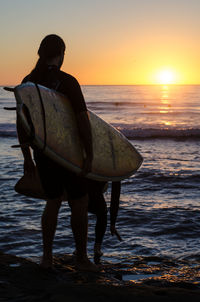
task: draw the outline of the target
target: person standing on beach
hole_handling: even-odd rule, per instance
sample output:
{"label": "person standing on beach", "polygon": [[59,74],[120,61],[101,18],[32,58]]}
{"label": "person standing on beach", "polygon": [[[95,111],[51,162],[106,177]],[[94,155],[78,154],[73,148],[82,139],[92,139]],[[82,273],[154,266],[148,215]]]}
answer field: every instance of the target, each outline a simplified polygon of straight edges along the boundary
{"label": "person standing on beach", "polygon": [[[80,137],[84,147],[86,155],[81,176],[63,168],[44,155],[42,151],[37,148],[33,147],[34,158],[45,193],[48,198],[42,217],[43,253],[41,264],[44,268],[48,268],[52,266],[53,262],[52,251],[53,241],[56,229],[58,212],[61,205],[64,189],[67,193],[71,209],[71,225],[75,241],[77,253],[76,258],[76,265],[79,270],[94,271],[98,271],[97,266],[90,261],[87,256],[87,241],[88,219],[87,215],[88,201],[87,191],[84,177],[91,169],[93,157],[92,140],[91,129],[84,98],[78,81],[72,76],[60,70],[64,59],[65,49],[65,42],[58,36],[53,34],[45,37],[41,43],[38,51],[39,59],[35,67],[29,75],[25,77],[22,83],[29,81],[39,84],[58,91],[67,96],[71,103],[76,119]],[[33,175],[35,167],[31,154],[30,148],[24,144],[28,138],[21,125],[19,118],[17,118],[17,126],[18,136],[24,158],[24,174],[28,174]]]}

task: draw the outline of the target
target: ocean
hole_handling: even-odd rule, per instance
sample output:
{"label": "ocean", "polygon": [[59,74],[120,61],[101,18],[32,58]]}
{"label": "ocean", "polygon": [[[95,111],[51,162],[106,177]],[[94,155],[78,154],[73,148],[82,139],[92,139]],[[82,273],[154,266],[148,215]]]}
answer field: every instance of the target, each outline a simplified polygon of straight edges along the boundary
{"label": "ocean", "polygon": [[[81,86],[88,108],[105,120],[113,125],[127,137],[144,158],[144,162],[138,172],[131,177],[122,181],[122,187],[120,199],[120,207],[117,222],[117,228],[123,240],[119,242],[116,237],[111,236],[109,230],[109,222],[102,249],[104,253],[103,260],[114,263],[132,263],[133,259],[145,259],[145,257],[153,257],[157,259],[170,259],[176,261],[200,262],[200,117],[200,86],[184,86],[170,85],[140,86],[134,85],[132,86]],[[16,182],[23,175],[23,159],[20,150],[9,147],[17,143],[15,123],[16,116],[15,111],[4,111],[3,107],[16,106],[13,93],[7,92],[0,86],[0,163],[1,167],[0,182],[0,194],[1,198],[0,211],[0,251],[37,260],[41,256],[42,250],[41,230],[40,221],[45,202],[41,200],[36,200],[17,194],[13,188]],[[54,247],[55,254],[71,253],[75,250],[70,224],[70,210],[66,201],[60,211]],[[95,216],[89,213],[88,251],[91,258],[93,252]],[[105,196],[109,209],[110,195],[110,184]]]}

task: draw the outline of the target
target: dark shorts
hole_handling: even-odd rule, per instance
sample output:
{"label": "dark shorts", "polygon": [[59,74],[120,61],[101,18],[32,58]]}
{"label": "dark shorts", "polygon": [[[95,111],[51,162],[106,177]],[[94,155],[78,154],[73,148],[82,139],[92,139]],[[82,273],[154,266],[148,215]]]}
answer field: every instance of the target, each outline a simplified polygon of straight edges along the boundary
{"label": "dark shorts", "polygon": [[38,151],[34,151],[34,157],[38,170],[43,188],[45,192],[48,199],[53,199],[61,197],[63,193],[65,189],[69,200],[73,200],[81,198],[87,194],[86,179],[78,176],[74,173],[64,168],[53,161]]}

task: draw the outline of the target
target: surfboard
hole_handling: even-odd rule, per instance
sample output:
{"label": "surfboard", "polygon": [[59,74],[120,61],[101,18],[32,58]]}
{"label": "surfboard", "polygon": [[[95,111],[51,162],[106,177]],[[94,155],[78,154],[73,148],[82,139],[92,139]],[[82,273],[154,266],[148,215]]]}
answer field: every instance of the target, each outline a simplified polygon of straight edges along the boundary
{"label": "surfboard", "polygon": [[[17,104],[17,114],[25,131],[31,138],[31,144],[36,147],[43,150],[44,154],[62,166],[76,173],[80,173],[84,162],[85,152],[80,140],[74,112],[71,106],[69,99],[65,96],[55,91],[34,83],[29,82],[14,87],[14,92]],[[93,159],[91,172],[85,176],[89,178],[100,181],[118,181],[130,177],[138,170],[142,163],[143,159],[139,152],[134,147],[123,134],[102,119],[93,112],[88,110],[92,133],[94,158]]]}

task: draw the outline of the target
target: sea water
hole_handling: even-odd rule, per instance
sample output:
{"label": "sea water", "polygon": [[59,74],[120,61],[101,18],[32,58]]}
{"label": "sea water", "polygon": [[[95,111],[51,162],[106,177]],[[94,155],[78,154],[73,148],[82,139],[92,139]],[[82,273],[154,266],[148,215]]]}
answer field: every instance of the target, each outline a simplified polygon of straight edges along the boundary
{"label": "sea water", "polygon": [[[116,226],[123,240],[119,242],[116,237],[111,236],[109,230],[109,221],[103,245],[104,259],[112,262],[123,261],[127,262],[135,257],[152,257],[198,261],[200,257],[200,120],[200,86],[182,86],[171,85],[167,86],[81,86],[88,108],[113,125],[127,137],[144,158],[144,162],[138,172],[130,178],[123,180],[120,199],[120,207]],[[13,93],[7,92],[0,86],[0,163],[1,167],[0,178],[0,251],[30,258],[39,257],[42,251],[41,228],[40,224],[42,212],[45,205],[44,201],[30,198],[17,194],[13,188],[16,182],[23,175],[23,159],[20,149],[13,149],[9,146],[17,143],[15,123],[16,115],[15,111],[4,111],[3,107],[16,106]],[[54,246],[54,253],[72,253],[74,249],[74,243],[70,225],[70,211],[67,202],[63,202],[60,212]],[[95,216],[90,214],[89,219],[88,250],[92,258],[94,239]],[[110,185],[105,195],[109,212],[110,192]]]}

